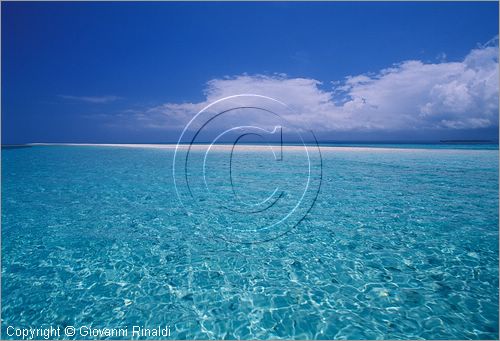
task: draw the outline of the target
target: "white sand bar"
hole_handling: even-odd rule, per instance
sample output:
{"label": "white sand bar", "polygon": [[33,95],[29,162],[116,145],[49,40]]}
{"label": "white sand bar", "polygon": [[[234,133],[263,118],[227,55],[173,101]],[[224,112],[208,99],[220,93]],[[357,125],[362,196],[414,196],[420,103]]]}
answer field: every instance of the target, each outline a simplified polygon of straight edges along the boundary
{"label": "white sand bar", "polygon": [[[320,148],[321,152],[342,151],[381,152],[404,152],[427,151],[448,151],[473,152],[496,151],[494,150],[462,149],[444,148],[410,148],[371,147],[345,146],[326,146],[322,145]],[[27,146],[83,146],[106,147],[136,148],[159,149],[176,150],[176,148],[182,149],[186,149],[190,146],[186,144],[108,144],[86,143],[32,143]],[[236,148],[240,151],[269,151],[269,145],[252,145],[238,144]],[[230,151],[234,145],[226,144],[219,144],[217,145],[212,145],[211,149],[215,151]],[[296,145],[283,145],[283,150],[290,151],[304,151],[304,146]],[[211,145],[207,144],[192,144],[190,150],[199,150],[204,151]],[[311,144],[306,146],[309,148],[315,148],[316,146]],[[272,145],[272,149],[279,148],[279,145]]]}

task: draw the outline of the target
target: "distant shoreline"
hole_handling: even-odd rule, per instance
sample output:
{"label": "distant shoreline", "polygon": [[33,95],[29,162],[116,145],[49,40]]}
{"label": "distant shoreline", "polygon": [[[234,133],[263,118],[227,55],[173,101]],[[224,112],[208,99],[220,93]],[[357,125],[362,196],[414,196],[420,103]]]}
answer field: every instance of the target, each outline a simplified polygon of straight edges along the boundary
{"label": "distant shoreline", "polygon": [[[404,151],[409,152],[416,151],[471,150],[475,151],[486,150],[497,150],[499,149],[448,148],[456,144],[424,143],[401,143],[400,146],[411,145],[411,147],[397,147],[398,143],[378,143],[380,147],[375,144],[366,143],[366,147],[361,143],[352,143],[352,145],[345,143],[347,145],[329,145],[319,144],[321,152],[336,151],[386,151],[384,152]],[[178,145],[174,143],[158,144],[106,143],[101,144],[99,143],[30,143],[19,145],[2,145],[2,148],[11,149],[26,148],[40,146],[71,146],[94,147],[110,147],[133,148],[154,149],[175,150],[176,148],[185,149],[190,146],[187,144],[180,144]],[[238,144],[238,149],[246,151],[262,151],[267,150],[269,145],[265,144]],[[232,149],[233,144],[213,144],[212,149],[216,151],[223,151]],[[303,146],[298,144],[296,145],[284,144],[283,149],[289,151],[298,151],[303,150]],[[191,150],[205,150],[210,144],[207,143],[203,144],[191,144]],[[430,145],[443,146],[443,148],[425,148],[425,145]],[[316,144],[306,144],[307,147],[314,148]],[[269,144],[274,147],[280,147],[280,144]],[[499,145],[495,143],[488,143],[488,145]],[[472,143],[471,146],[477,145],[477,143]]]}

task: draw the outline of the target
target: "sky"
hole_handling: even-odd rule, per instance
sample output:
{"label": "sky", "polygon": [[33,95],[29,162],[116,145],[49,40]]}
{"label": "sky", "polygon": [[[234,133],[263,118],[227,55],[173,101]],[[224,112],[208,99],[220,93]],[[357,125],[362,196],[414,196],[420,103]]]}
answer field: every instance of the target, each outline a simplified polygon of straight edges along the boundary
{"label": "sky", "polygon": [[2,2],[2,144],[42,142],[143,143],[175,142],[186,124],[201,108],[222,97],[245,93],[259,94],[278,99],[294,109],[287,120],[305,124],[323,141],[432,141],[444,139],[498,139],[498,2],[364,2],[360,3],[336,2],[299,3],[295,2],[196,3],[134,2],[119,3],[77,2]]}

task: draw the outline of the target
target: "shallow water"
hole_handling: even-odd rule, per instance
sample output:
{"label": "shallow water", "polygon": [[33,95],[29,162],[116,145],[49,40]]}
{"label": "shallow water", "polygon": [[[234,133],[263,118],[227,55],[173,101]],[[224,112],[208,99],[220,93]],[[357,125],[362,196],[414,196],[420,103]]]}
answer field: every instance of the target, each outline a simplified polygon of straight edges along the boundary
{"label": "shallow water", "polygon": [[[2,336],[7,339],[6,326],[35,327],[44,325],[108,327],[116,328],[135,325],[150,327],[170,325],[172,338],[315,339],[375,339],[498,339],[498,150],[443,149],[433,150],[324,151],[321,189],[312,209],[303,221],[288,233],[264,243],[244,244],[225,241],[226,233],[233,236],[250,225],[248,215],[236,213],[229,222],[217,214],[203,216],[187,213],[177,198],[172,177],[173,150],[100,147],[39,147],[2,150]],[[235,163],[235,184],[243,201],[252,202],[266,194],[277,182],[284,190],[284,198],[291,201],[301,190],[295,184],[303,169],[301,162],[282,164],[269,162],[268,154],[245,153]],[[226,155],[215,154],[212,189],[228,190],[224,174],[217,172],[227,166]]]}

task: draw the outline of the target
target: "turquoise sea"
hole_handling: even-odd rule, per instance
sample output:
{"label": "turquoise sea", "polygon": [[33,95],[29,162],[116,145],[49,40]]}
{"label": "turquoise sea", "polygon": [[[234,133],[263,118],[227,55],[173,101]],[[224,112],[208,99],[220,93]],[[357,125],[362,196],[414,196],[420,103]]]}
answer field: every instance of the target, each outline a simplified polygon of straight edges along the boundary
{"label": "turquoise sea", "polygon": [[[1,297],[2,339],[14,339],[7,335],[7,327],[69,326],[99,328],[118,328],[170,326],[173,339],[499,339],[499,219],[499,163],[497,146],[391,146],[385,148],[322,150],[322,185],[310,212],[289,232],[262,243],[243,243],[227,241],[250,223],[250,215],[234,211],[230,219],[213,214],[202,217],[186,210],[178,199],[172,173],[173,150],[163,149],[89,146],[42,146],[2,149],[2,260]],[[276,182],[284,189],[279,200],[293,200],[302,169],[300,162],[274,164],[265,153],[243,150],[235,161],[232,176],[240,199],[247,203],[263,197]],[[214,152],[208,170],[217,180],[207,185],[226,194],[227,153]],[[213,209],[224,209],[224,196]],[[76,334],[72,339],[90,338]]]}

